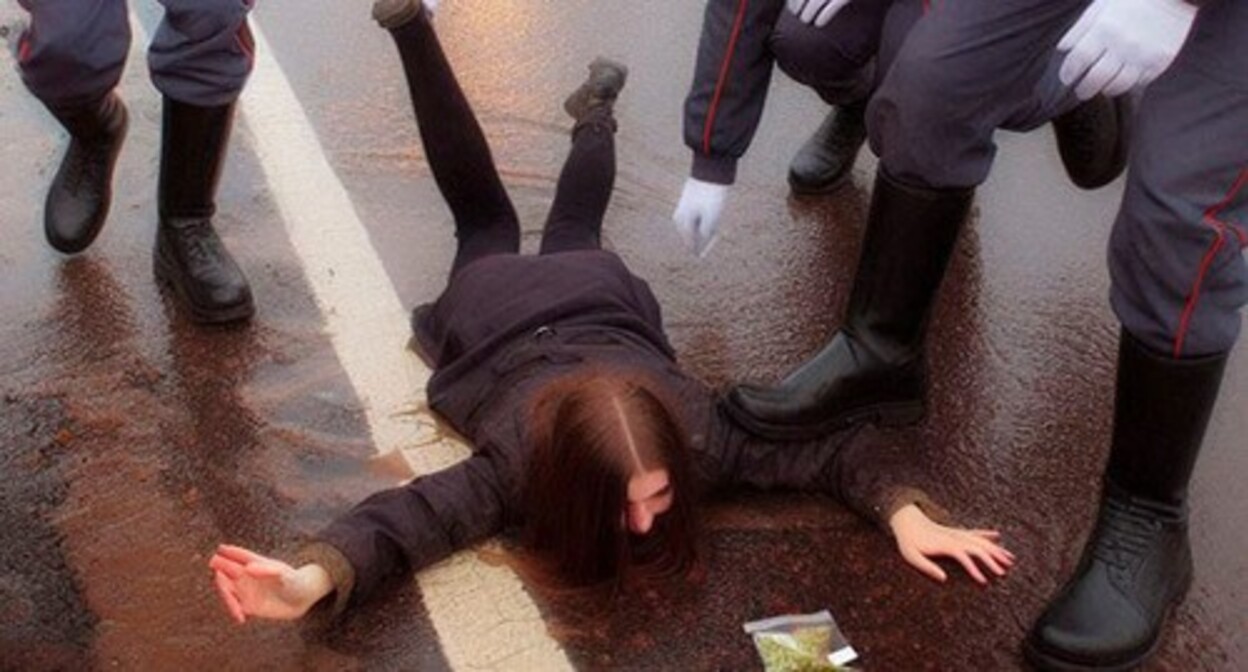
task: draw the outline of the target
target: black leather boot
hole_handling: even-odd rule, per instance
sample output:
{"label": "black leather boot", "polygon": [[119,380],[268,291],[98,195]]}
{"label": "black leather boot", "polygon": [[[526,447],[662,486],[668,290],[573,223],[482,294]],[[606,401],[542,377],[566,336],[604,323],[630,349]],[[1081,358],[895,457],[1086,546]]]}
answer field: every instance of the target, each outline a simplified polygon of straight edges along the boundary
{"label": "black leather boot", "polygon": [[1130,96],[1126,95],[1111,99],[1099,94],[1052,121],[1061,159],[1071,181],[1080,188],[1090,191],[1107,185],[1124,172],[1128,154],[1132,108]]}
{"label": "black leather boot", "polygon": [[1217,395],[1227,357],[1222,355],[1180,360],[1152,352],[1124,331],[1121,336],[1112,449],[1106,471],[1099,518],[1075,573],[1034,626],[1023,647],[1027,659],[1041,670],[1131,670],[1142,663],[1156,650],[1166,617],[1188,589],[1192,575],[1192,561],[1187,532],[1187,488]]}
{"label": "black leather boot", "polygon": [[79,107],[49,109],[70,134],[71,141],[47,195],[45,206],[45,235],[50,245],[62,253],[71,254],[83,251],[94,241],[106,220],[111,202],[113,173],[128,127],[127,109],[119,97],[111,92],[102,99]]}
{"label": "black leather boot", "polygon": [[154,253],[154,268],[158,280],[172,289],[195,321],[209,323],[227,322],[249,318],[254,312],[252,295],[246,279],[213,228],[212,219],[215,213],[215,195],[227,148],[234,112],[233,105],[201,107],[178,102],[166,97],[164,103],[159,195],[160,220]]}
{"label": "black leather boot", "polygon": [[791,163],[788,178],[793,193],[805,195],[830,193],[847,183],[852,168],[867,137],[865,118],[866,100],[854,104],[835,107],[816,131],[798,151]]}
{"label": "black leather boot", "polygon": [[938,190],[909,187],[896,182],[881,170],[877,174],[867,228],[845,322],[823,350],[774,387],[739,385],[728,394],[725,407],[744,427],[761,436],[784,439],[812,437],[867,421],[893,426],[916,422],[924,415],[925,375],[923,348],[928,316],[973,197],[973,189]]}

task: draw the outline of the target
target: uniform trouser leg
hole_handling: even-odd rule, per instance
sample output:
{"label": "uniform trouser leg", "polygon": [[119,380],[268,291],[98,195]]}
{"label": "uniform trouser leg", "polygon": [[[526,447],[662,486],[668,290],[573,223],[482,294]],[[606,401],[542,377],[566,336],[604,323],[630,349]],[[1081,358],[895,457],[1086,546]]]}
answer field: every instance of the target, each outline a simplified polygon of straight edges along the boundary
{"label": "uniform trouser leg", "polygon": [[1134,153],[1131,160],[1123,202],[1111,237],[1109,253],[1113,308],[1126,330],[1151,349],[1177,357],[1195,357],[1230,351],[1242,327],[1241,309],[1248,301],[1248,267],[1243,252],[1248,243],[1248,39],[1248,4],[1224,0],[1202,8],[1190,39],[1171,69],[1146,90],[1137,115]]}
{"label": "uniform trouser leg", "polygon": [[18,50],[20,71],[27,88],[47,106],[53,110],[77,107],[100,100],[114,89],[121,77],[131,38],[126,5],[123,0],[20,0],[20,4],[31,14],[30,26],[20,40]]}
{"label": "uniform trouser leg", "polygon": [[498,174],[486,139],[443,51],[427,15],[423,13],[391,30],[402,60],[410,95],[426,156],[439,188],[454,217],[458,244],[452,275],[472,261],[492,254],[515,253],[519,251],[520,233],[517,215]]}
{"label": "uniform trouser leg", "polygon": [[602,106],[593,110],[586,119],[579,121],[573,131],[572,147],[561,172],[552,206],[544,229],[540,253],[545,254],[600,248],[602,222],[613,191],[616,172],[616,159],[614,137],[616,125],[609,106]]}
{"label": "uniform trouser leg", "polygon": [[932,3],[925,13],[912,8],[922,0],[897,0],[898,10],[912,17],[922,14],[907,33],[899,49],[884,49],[880,65],[884,74],[867,112],[870,140],[884,170],[897,181],[914,187],[963,188],[976,186],[985,180],[995,155],[994,133],[997,128],[1024,131],[1034,129],[1078,103],[1056,76],[1061,62],[1055,48],[1062,35],[1078,18],[1090,0],[962,0]]}
{"label": "uniform trouser leg", "polygon": [[1224,367],[1241,326],[1240,309],[1248,300],[1248,270],[1241,251],[1248,245],[1248,115],[1248,4],[1223,0],[1204,6],[1182,52],[1169,70],[1146,90],[1138,114],[1134,149],[1121,208],[1111,239],[1109,256],[1113,307],[1123,324],[1111,446],[1098,520],[1072,578],[1052,599],[1023,644],[1026,657],[1042,670],[1134,670],[1158,648],[1168,615],[1188,589],[1194,570],[1188,534],[1188,487],[1218,395]]}
{"label": "uniform trouser leg", "polygon": [[153,37],[148,56],[148,62],[153,82],[161,93],[178,102],[204,107],[215,107],[230,104],[237,99],[252,69],[254,60],[254,42],[246,20],[255,0],[159,0],[166,12]]}

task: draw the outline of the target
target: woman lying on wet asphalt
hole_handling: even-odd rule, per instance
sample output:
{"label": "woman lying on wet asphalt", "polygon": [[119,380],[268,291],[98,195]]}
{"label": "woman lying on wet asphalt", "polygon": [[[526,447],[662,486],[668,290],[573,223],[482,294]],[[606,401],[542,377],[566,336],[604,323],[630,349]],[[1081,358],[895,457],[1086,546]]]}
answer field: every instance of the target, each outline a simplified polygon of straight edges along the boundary
{"label": "woman lying on wet asphalt", "polygon": [[954,558],[978,583],[1005,574],[1015,561],[992,530],[962,530],[937,523],[938,509],[923,493],[901,484],[899,468],[883,468],[879,453],[847,433],[803,442],[762,441],[743,431],[719,409],[714,391],[680,370],[662,327],[660,308],[646,283],[630,273],[618,255],[601,249],[600,232],[615,177],[613,102],[626,81],[625,67],[600,59],[591,64],[589,79],[563,103],[574,120],[571,151],[562,172],[537,256],[520,256],[518,218],[501,183],[484,136],[442,52],[427,10],[416,0],[377,0],[373,15],[397,43],[428,162],[454,217],[458,247],[447,288],[438,300],[414,312],[415,341],[436,370],[427,387],[431,407],[474,445],[474,455],[453,467],[373,495],[335,522],[301,552],[296,566],[225,544],[210,561],[220,595],[233,618],[298,619],[331,594],[334,612],[359,603],[383,585],[505,530],[519,530],[516,565],[526,577],[556,588],[617,589],[634,581],[682,575],[695,564],[696,502],[705,495],[741,488],[819,492],[838,499],[892,533],[904,560],[939,582],[947,577],[932,557]]}

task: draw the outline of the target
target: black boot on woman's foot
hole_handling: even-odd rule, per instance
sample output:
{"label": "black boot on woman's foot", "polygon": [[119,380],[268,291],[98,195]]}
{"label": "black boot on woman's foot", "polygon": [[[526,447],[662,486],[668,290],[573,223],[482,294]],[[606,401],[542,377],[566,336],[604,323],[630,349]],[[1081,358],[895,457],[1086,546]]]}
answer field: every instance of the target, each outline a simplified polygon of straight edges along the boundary
{"label": "black boot on woman's foot", "polygon": [[49,244],[60,252],[71,254],[83,251],[94,241],[105,222],[111,202],[113,172],[127,131],[128,119],[126,107],[114,92],[101,99],[78,107],[50,110],[71,135],[71,142],[48,192],[45,205],[45,234]]}
{"label": "black boot on woman's foot", "polygon": [[564,101],[564,109],[571,117],[579,122],[587,120],[596,109],[603,108],[610,111],[618,95],[625,85],[628,73],[627,67],[622,64],[599,56],[588,66],[589,74],[587,80]]}

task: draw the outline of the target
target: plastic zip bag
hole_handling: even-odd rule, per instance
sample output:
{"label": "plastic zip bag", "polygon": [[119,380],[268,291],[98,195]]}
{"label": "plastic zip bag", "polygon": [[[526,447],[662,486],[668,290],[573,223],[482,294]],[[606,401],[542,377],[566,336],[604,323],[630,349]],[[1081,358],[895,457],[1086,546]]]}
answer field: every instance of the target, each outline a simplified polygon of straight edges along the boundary
{"label": "plastic zip bag", "polygon": [[831,672],[844,669],[859,657],[840,631],[829,611],[825,610],[814,614],[780,616],[744,624],[744,632],[751,635],[764,666],[765,672]]}

